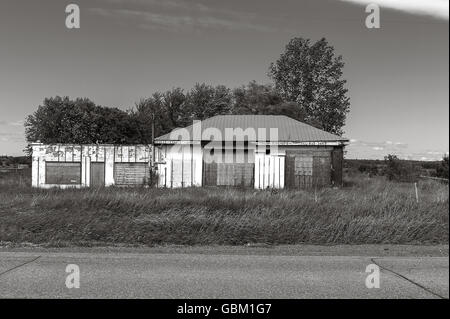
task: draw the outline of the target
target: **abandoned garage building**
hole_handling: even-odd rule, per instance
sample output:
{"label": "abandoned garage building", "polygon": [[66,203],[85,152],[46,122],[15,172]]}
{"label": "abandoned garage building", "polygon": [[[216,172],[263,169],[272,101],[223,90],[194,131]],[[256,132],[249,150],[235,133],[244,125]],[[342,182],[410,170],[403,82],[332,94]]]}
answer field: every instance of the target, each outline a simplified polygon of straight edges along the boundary
{"label": "abandoned garage building", "polygon": [[218,115],[202,121],[196,121],[188,127],[176,129],[171,132],[155,139],[154,145],[78,145],[60,144],[46,145],[38,143],[32,144],[33,153],[32,184],[36,187],[78,187],[118,185],[125,186],[149,184],[152,169],[157,177],[157,186],[166,188],[201,186],[233,186],[252,187],[260,189],[271,188],[297,188],[306,189],[314,187],[337,186],[342,185],[343,151],[348,139],[329,133],[288,117],[276,115]]}

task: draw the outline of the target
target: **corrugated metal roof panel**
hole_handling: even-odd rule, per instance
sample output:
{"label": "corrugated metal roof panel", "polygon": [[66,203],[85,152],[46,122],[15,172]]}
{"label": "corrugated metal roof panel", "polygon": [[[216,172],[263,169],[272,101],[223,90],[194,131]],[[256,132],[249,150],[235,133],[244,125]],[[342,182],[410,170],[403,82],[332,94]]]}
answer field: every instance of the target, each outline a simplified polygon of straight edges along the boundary
{"label": "corrugated metal roof panel", "polygon": [[[338,136],[316,128],[307,124],[283,115],[218,115],[201,121],[202,136],[205,130],[209,128],[217,128],[221,133],[222,141],[228,140],[225,136],[225,129],[228,128],[234,129],[239,128],[245,130],[252,127],[258,135],[258,129],[263,129],[269,138],[270,128],[276,128],[278,131],[278,141],[283,142],[303,142],[336,141],[348,141],[348,139]],[[185,129],[175,129],[172,132],[156,138],[156,141],[163,141],[186,140],[186,138],[180,138],[179,135]],[[190,137],[192,136],[193,126],[191,125],[185,128]],[[194,136],[193,140],[197,141],[201,139]],[[253,138],[248,139],[253,141]]]}

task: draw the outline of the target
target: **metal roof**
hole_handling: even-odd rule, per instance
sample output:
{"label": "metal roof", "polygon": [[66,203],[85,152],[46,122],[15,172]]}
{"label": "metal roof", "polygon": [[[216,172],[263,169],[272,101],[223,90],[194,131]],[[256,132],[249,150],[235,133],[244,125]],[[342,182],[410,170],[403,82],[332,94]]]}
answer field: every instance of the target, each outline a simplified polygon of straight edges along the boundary
{"label": "metal roof", "polygon": [[[193,124],[183,129],[175,129],[170,133],[161,136],[155,139],[156,142],[169,141],[185,141],[190,140],[197,141],[201,140],[209,142],[210,138],[206,138],[203,134],[206,129],[213,128],[218,129],[221,133],[221,141],[227,141],[231,139],[225,137],[225,129],[228,128],[234,129],[239,128],[245,130],[252,127],[257,133],[259,129],[264,129],[269,139],[270,128],[276,128],[278,131],[278,142],[314,142],[339,141],[344,142],[349,140],[347,139],[324,131],[307,124],[283,115],[219,115],[201,121],[201,130],[203,138],[197,137],[192,138]],[[252,142],[253,138],[250,137],[247,139]],[[186,138],[187,135],[191,138]]]}

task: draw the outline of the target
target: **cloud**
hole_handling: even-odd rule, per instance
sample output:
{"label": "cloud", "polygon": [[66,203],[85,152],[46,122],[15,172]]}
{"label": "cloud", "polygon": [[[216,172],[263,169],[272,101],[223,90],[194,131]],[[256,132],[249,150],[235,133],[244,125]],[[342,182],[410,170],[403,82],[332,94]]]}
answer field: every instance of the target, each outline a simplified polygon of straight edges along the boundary
{"label": "cloud", "polygon": [[437,19],[445,20],[449,20],[449,0],[340,0],[342,1],[349,2],[366,6],[366,5],[374,3],[379,5],[381,9],[385,8],[392,9],[412,14],[421,15],[425,15],[433,17]]}
{"label": "cloud", "polygon": [[0,142],[7,142],[22,143],[25,141],[24,130],[24,121],[22,120],[12,121],[0,120],[0,125],[1,129],[0,134]]}
{"label": "cloud", "polygon": [[189,5],[183,1],[167,0],[104,0],[102,1],[107,2],[113,4],[122,5],[126,4],[141,5],[156,5],[168,7],[178,7],[185,8]]}
{"label": "cloud", "polygon": [[23,120],[15,121],[10,121],[0,120],[0,125],[5,126],[22,126],[24,125],[24,121]]}
{"label": "cloud", "polygon": [[89,9],[91,14],[112,18],[117,20],[126,19],[132,22],[138,27],[145,29],[164,29],[172,31],[185,31],[191,29],[199,29],[238,30],[250,30],[264,32],[268,32],[278,30],[264,23],[257,22],[258,16],[254,14],[238,11],[213,8],[201,3],[194,4],[181,1],[133,0],[129,1],[119,0],[103,0],[113,5],[108,8],[103,8],[95,7]]}
{"label": "cloud", "polygon": [[14,133],[4,132],[0,132],[0,141],[5,142],[22,142],[22,144],[25,140],[23,133]]}
{"label": "cloud", "polygon": [[370,147],[373,149],[395,148],[407,148],[408,144],[400,142],[393,143],[392,141],[374,142],[363,141],[355,139],[350,139],[350,145],[355,146]]}
{"label": "cloud", "polygon": [[146,28],[165,27],[173,30],[177,29],[180,30],[184,30],[187,28],[198,28],[207,29],[214,28],[232,30],[246,29],[260,31],[270,31],[274,29],[266,26],[244,22],[234,19],[219,18],[212,16],[205,16],[177,15],[161,14],[149,12],[138,11],[132,10],[120,9],[115,11],[116,14],[142,20],[139,27]]}

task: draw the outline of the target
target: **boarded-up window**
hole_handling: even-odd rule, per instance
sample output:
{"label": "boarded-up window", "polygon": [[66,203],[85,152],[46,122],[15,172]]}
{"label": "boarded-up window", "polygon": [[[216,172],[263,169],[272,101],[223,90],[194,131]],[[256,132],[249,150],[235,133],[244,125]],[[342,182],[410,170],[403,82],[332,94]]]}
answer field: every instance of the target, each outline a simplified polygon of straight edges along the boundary
{"label": "boarded-up window", "polygon": [[81,184],[81,163],[73,162],[46,162],[46,184]]}
{"label": "boarded-up window", "polygon": [[150,173],[149,167],[148,163],[115,163],[114,175],[115,185],[141,185],[145,184],[149,181]]}
{"label": "boarded-up window", "polygon": [[313,157],[311,156],[296,156],[295,159],[295,175],[306,175],[311,176],[313,172]]}

